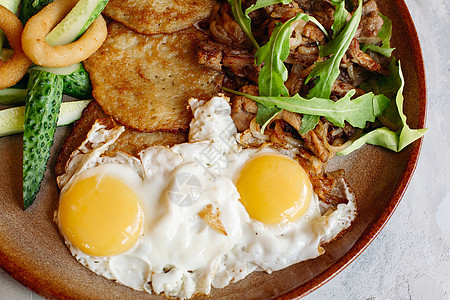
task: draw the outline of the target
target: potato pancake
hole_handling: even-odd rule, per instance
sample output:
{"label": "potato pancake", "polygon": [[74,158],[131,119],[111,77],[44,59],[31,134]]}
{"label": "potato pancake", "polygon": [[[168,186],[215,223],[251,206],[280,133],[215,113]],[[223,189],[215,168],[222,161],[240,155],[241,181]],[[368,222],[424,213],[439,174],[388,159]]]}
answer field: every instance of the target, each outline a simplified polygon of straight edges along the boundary
{"label": "potato pancake", "polygon": [[[92,101],[84,110],[81,118],[75,124],[65,141],[57,158],[55,166],[55,175],[58,176],[64,173],[66,163],[71,153],[85,140],[90,129],[97,119],[102,119],[102,123],[113,126],[115,122],[105,113],[96,101]],[[123,151],[133,155],[137,155],[139,151],[153,145],[161,145],[170,146],[187,141],[187,132],[170,132],[158,131],[151,133],[143,133],[127,128],[121,135],[115,143],[110,146],[107,152],[116,151]]]}
{"label": "potato pancake", "polygon": [[171,131],[188,130],[191,114],[187,109],[188,101],[190,97],[209,98],[217,93],[218,89],[217,84],[222,77],[221,73],[198,63],[195,49],[197,41],[206,38],[204,34],[192,27],[176,33],[150,36],[138,33],[119,23],[115,22],[109,25],[107,39],[101,48],[85,62],[85,66],[90,75],[93,87],[93,95],[106,113],[125,126],[141,131],[149,132],[161,130]]}
{"label": "potato pancake", "polygon": [[213,5],[217,1],[211,0],[196,0],[192,1],[186,0],[177,1],[173,0],[162,0],[158,1],[146,0],[110,0],[103,12],[105,15],[141,33],[148,34],[170,33],[190,27],[196,22],[206,18],[210,15]]}

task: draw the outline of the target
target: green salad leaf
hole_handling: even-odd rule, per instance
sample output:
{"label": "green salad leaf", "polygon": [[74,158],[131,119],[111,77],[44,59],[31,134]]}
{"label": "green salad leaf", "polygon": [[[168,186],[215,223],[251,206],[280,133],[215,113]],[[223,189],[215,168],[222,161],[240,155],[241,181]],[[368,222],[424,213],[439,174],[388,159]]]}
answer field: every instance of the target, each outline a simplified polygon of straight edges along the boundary
{"label": "green salad leaf", "polygon": [[392,151],[397,151],[398,147],[398,136],[396,133],[385,127],[381,127],[369,132],[357,139],[348,147],[342,151],[336,154],[341,155],[346,155],[361,147],[365,144],[369,144],[381,146],[388,149]]}
{"label": "green salad leaf", "polygon": [[[321,57],[331,56],[330,58],[324,61],[316,63],[316,66],[308,76],[305,83],[314,78],[315,78],[315,85],[310,91],[307,98],[312,98],[316,97],[321,98],[330,98],[332,86],[340,73],[339,67],[340,63],[348,48],[355,34],[361,19],[362,9],[362,0],[360,0],[358,9],[354,13],[349,22],[348,21],[337,36],[324,46],[319,47]],[[319,121],[319,117],[304,115],[302,124],[300,128],[300,134],[303,134],[315,128]],[[336,33],[341,26],[342,28],[345,13],[343,11],[345,8],[343,3],[337,1],[337,19],[335,16],[335,23],[337,24],[333,29]]]}
{"label": "green salad leaf", "polygon": [[255,4],[253,4],[246,9],[245,11],[245,15],[249,15],[252,12],[261,8],[275,4],[281,3],[284,4],[288,4],[292,2],[292,0],[257,0]]}
{"label": "green salad leaf", "polygon": [[[268,123],[283,109],[293,112],[303,114],[300,134],[305,133],[315,128],[321,115],[337,126],[344,126],[345,121],[355,127],[366,129],[367,122],[374,122],[377,118],[385,126],[367,132],[339,154],[344,155],[350,153],[365,144],[379,145],[394,151],[399,151],[422,136],[428,129],[412,129],[407,125],[406,118],[403,112],[403,94],[404,80],[399,66],[394,59],[390,66],[391,76],[385,76],[374,74],[374,77],[361,84],[361,88],[368,93],[352,100],[355,90],[350,91],[342,98],[335,102],[330,99],[332,86],[340,73],[339,66],[341,61],[354,37],[360,22],[362,13],[362,0],[358,1],[359,5],[347,23],[350,15],[346,8],[347,0],[331,0],[335,8],[332,39],[324,46],[319,46],[320,56],[328,59],[318,63],[306,79],[306,83],[313,79],[315,84],[309,93],[307,99],[303,98],[298,95],[288,97],[288,91],[284,84],[288,77],[288,72],[284,63],[289,54],[290,27],[298,18],[315,23],[329,38],[325,29],[315,18],[302,13],[282,24],[277,24],[275,29],[268,43],[260,48],[252,36],[251,27],[251,19],[247,16],[251,12],[269,5],[279,3],[288,4],[289,0],[258,0],[243,13],[240,0],[228,0],[231,5],[235,19],[250,39],[257,50],[256,59],[258,64],[263,64],[259,78],[259,86],[260,96],[255,96],[223,88],[226,91],[252,99],[258,103],[257,122],[262,125],[262,132]],[[384,23],[378,35],[382,42],[382,46],[368,45],[362,45],[362,51],[370,49],[390,58],[394,49],[390,48],[390,41],[392,30],[392,22],[380,13]]]}
{"label": "green salad leaf", "polygon": [[396,99],[399,90],[402,85],[402,78],[399,74],[399,68],[395,59],[392,59],[390,64],[387,68],[391,71],[389,76],[383,76],[381,75],[374,77],[372,84],[374,88],[373,92],[376,94],[382,94],[386,96],[392,100],[390,105],[382,115],[378,119],[382,124],[384,126],[393,131],[397,131],[404,126],[400,117]]}
{"label": "green salad leaf", "polygon": [[407,118],[403,111],[403,105],[404,99],[403,94],[404,84],[404,80],[400,65],[394,62],[390,66],[391,76],[392,84],[397,85],[397,92],[392,103],[380,118],[383,117],[393,124],[399,124],[398,129],[394,131],[386,127],[379,128],[367,133],[355,141],[348,147],[344,150],[338,153],[340,155],[346,155],[366,144],[370,144],[384,147],[397,152],[401,151],[404,148],[424,135],[427,129],[411,129],[407,123]]}
{"label": "green salad leaf", "polygon": [[[288,77],[288,72],[284,62],[289,55],[290,47],[289,41],[291,33],[291,25],[297,20],[302,19],[306,22],[311,21],[318,25],[321,30],[327,34],[326,30],[315,18],[303,13],[299,13],[294,17],[282,24],[278,23],[271,36],[269,42],[258,50],[255,55],[259,65],[264,64],[261,70],[258,78],[259,92],[261,96],[289,96],[289,92],[284,84]],[[277,108],[268,108],[258,104],[258,113],[256,119],[257,122],[262,125],[262,132],[267,125],[280,110]]]}
{"label": "green salad leaf", "polygon": [[[255,54],[257,63],[260,65],[264,63],[261,69],[258,79],[259,94],[262,96],[289,96],[289,92],[284,83],[288,77],[288,71],[284,63],[288,56],[290,51],[289,40],[291,33],[291,24],[302,17],[299,13],[298,15],[294,17],[282,24],[278,22],[270,38],[269,42],[259,49]],[[263,105],[258,105],[258,111],[256,119],[257,123],[263,126],[260,130],[264,131],[266,126],[268,125],[275,115],[281,111],[281,109],[274,107],[269,108]]]}
{"label": "green salad leaf", "polygon": [[423,136],[427,129],[411,129],[406,122],[407,118],[403,111],[403,105],[404,99],[403,94],[404,84],[405,84],[403,75],[401,69],[400,62],[397,66],[397,64],[392,65],[394,70],[394,67],[397,72],[393,73],[399,76],[400,82],[400,86],[396,96],[395,102],[398,110],[398,115],[400,119],[403,126],[400,131],[398,151],[400,151],[408,145]]}
{"label": "green salad leaf", "polygon": [[229,3],[231,7],[233,15],[236,21],[241,28],[250,40],[254,47],[254,48],[259,49],[260,47],[256,40],[255,39],[252,33],[251,24],[251,20],[249,16],[243,12],[242,7],[241,0],[228,0]]}
{"label": "green salad leaf", "polygon": [[379,31],[377,36],[382,40],[383,47],[388,48],[390,48],[390,41],[392,33],[392,23],[390,19],[386,16],[382,15],[384,14],[379,13],[380,17],[383,19],[383,23],[382,27]]}
{"label": "green salad leaf", "polygon": [[375,95],[372,93],[367,93],[352,100],[351,98],[354,94],[355,90],[350,91],[343,97],[336,102],[330,99],[320,98],[305,99],[297,94],[291,97],[255,96],[231,90],[224,88],[224,90],[249,98],[269,108],[278,108],[287,110],[292,112],[325,117],[336,126],[343,127],[345,120],[355,127],[362,128],[366,128],[366,122],[374,122],[376,117],[380,115],[389,106],[390,100],[383,95]]}
{"label": "green salad leaf", "polygon": [[316,63],[316,66],[308,76],[305,82],[307,82],[315,77],[315,86],[309,91],[308,98],[316,97],[329,98],[331,94],[331,89],[340,72],[339,69],[340,62],[347,50],[357,30],[361,17],[362,7],[361,0],[360,1],[360,5],[344,28],[335,39],[332,40],[324,46],[319,47],[321,57],[325,57],[330,56],[330,58],[324,61]]}
{"label": "green salad leaf", "polygon": [[265,129],[271,122],[275,117],[281,110],[280,108],[274,107],[269,108],[257,102],[258,110],[256,118],[256,122],[261,125],[261,133],[264,133]]}
{"label": "green salad leaf", "polygon": [[361,50],[365,52],[368,48],[369,49],[378,53],[386,57],[391,57],[392,53],[395,48],[391,48],[390,45],[390,40],[392,33],[392,24],[391,20],[387,17],[379,13],[379,14],[383,20],[383,25],[377,35],[381,40],[382,45],[381,46],[377,46],[372,44],[363,44]]}
{"label": "green salad leaf", "polygon": [[298,15],[283,23],[284,24],[278,23],[272,33],[269,42],[259,49],[255,54],[257,63],[259,65],[264,64],[261,69],[258,79],[259,92],[261,96],[281,96],[279,95],[289,96],[289,92],[284,83],[288,77],[288,71],[284,63],[290,53],[289,40],[291,32],[291,24],[300,18],[302,16]]}
{"label": "green salad leaf", "polygon": [[332,31],[333,29],[333,35],[332,37],[334,40],[343,29],[347,23],[347,19],[349,14],[345,7],[345,0],[332,0],[331,2],[335,7],[334,20],[333,24],[331,27]]}
{"label": "green salad leaf", "polygon": [[315,128],[319,122],[320,117],[315,115],[303,115],[302,119],[302,123],[300,127],[299,132],[300,134],[304,134],[311,130]]}

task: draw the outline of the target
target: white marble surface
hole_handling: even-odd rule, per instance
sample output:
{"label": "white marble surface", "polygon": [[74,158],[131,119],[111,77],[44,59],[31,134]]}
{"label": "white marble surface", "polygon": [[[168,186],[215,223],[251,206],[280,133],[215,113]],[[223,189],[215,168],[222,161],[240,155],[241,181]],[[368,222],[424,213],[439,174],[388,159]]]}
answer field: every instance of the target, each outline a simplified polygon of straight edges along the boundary
{"label": "white marble surface", "polygon": [[[372,244],[349,266],[334,278],[324,285],[304,298],[308,300],[325,299],[450,299],[450,150],[450,133],[446,120],[450,114],[450,31],[450,3],[445,0],[406,0],[418,31],[426,67],[428,91],[428,108],[427,125],[430,129],[425,136],[422,151],[417,168],[406,194],[389,222]],[[0,269],[0,300],[44,299],[20,284]]]}

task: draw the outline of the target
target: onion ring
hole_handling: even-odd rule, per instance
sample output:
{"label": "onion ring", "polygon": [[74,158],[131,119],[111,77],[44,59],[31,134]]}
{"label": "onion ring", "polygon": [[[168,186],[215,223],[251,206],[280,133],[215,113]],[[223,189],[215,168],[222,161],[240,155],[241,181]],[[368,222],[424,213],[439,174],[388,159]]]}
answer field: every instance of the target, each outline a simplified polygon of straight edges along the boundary
{"label": "onion ring", "polygon": [[26,73],[31,64],[31,62],[22,50],[22,45],[20,37],[23,30],[22,24],[18,18],[13,13],[3,6],[0,5],[0,27],[5,34],[14,53],[10,59],[0,64],[0,89],[3,89],[12,86],[18,82]]}
{"label": "onion ring", "polygon": [[86,59],[90,56],[102,45],[106,38],[107,34],[106,22],[101,15],[95,20],[84,34],[77,40],[67,45],[55,46],[49,45],[45,40],[46,35],[65,17],[76,4],[78,0],[57,0],[49,4],[38,13],[28,20],[22,34],[22,43],[25,54],[37,65],[48,67],[64,67],[72,65]]}

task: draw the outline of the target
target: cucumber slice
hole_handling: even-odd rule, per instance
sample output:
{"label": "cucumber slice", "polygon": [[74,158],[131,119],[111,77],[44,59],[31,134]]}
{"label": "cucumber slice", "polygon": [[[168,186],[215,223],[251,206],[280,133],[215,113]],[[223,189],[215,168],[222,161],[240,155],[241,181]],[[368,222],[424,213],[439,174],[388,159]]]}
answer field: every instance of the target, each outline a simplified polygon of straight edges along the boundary
{"label": "cucumber slice", "polygon": [[62,21],[46,36],[46,42],[53,46],[65,45],[70,43],[77,39],[81,36],[100,14],[108,2],[108,0],[80,0],[76,5]]}
{"label": "cucumber slice", "polygon": [[74,122],[80,118],[84,109],[92,100],[81,100],[79,101],[63,102],[60,109],[59,119],[58,120],[57,126],[63,126],[68,125]]}
{"label": "cucumber slice", "polygon": [[20,106],[2,110],[0,112],[0,136],[5,136],[23,132],[25,110],[25,106]]}
{"label": "cucumber slice", "polygon": [[[21,2],[21,0],[0,0],[0,4],[15,14],[17,14],[19,6]],[[0,51],[2,48],[5,40],[5,36],[4,33],[0,28]]]}
{"label": "cucumber slice", "polygon": [[57,68],[51,67],[35,66],[29,69],[29,72],[31,72],[31,70],[39,70],[44,71],[57,75],[69,75],[80,69],[81,66],[82,68],[82,64],[81,63],[77,63],[75,64],[70,66],[64,67],[55,67]]}
{"label": "cucumber slice", "polygon": [[11,88],[5,88],[7,89],[0,90],[0,104],[7,105],[16,105],[25,103],[27,93],[27,89]]}
{"label": "cucumber slice", "polygon": [[50,154],[50,148],[53,143],[53,139],[59,114],[60,106],[62,101],[63,81],[61,77],[44,71],[34,70],[30,74],[27,96],[25,113],[23,143],[23,192],[24,208],[29,207],[33,202],[39,190]]}
{"label": "cucumber slice", "polygon": [[6,8],[11,11],[15,14],[17,14],[19,6],[20,6],[21,0],[0,0],[0,5],[4,6]]}
{"label": "cucumber slice", "polygon": [[[25,106],[20,106],[6,109],[0,111],[0,137],[1,137],[24,132]],[[63,126],[68,125],[72,123],[80,118],[83,110],[89,104],[91,100],[82,100],[80,101],[63,102],[61,105],[57,126]]]}

